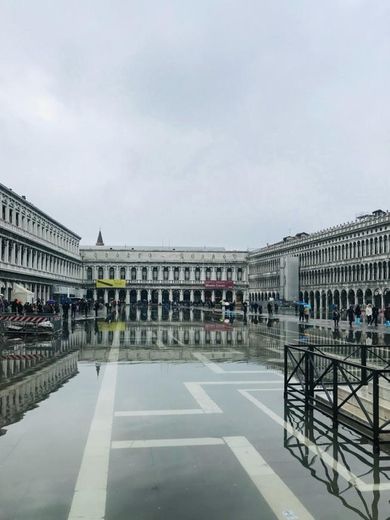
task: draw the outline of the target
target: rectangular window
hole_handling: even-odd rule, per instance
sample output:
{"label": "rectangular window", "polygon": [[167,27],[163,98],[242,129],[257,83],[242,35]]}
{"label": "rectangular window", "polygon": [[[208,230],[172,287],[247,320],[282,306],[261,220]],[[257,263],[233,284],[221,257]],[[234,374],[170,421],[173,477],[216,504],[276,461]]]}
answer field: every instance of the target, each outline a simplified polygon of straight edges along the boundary
{"label": "rectangular window", "polygon": [[2,208],[2,219],[5,220],[6,220],[6,207],[3,203]]}
{"label": "rectangular window", "polygon": [[190,272],[189,268],[185,268],[185,279],[187,282],[190,278]]}

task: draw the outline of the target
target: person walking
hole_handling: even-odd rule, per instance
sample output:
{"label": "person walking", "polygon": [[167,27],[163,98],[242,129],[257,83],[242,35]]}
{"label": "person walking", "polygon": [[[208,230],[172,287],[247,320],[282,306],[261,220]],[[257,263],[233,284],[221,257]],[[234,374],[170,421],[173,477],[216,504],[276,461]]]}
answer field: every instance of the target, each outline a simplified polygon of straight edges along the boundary
{"label": "person walking", "polygon": [[271,316],[272,314],[272,306],[271,302],[268,302],[267,307],[268,315]]}
{"label": "person walking", "polygon": [[371,326],[372,322],[373,312],[372,304],[370,302],[366,307],[366,314],[367,322],[368,326]]}
{"label": "person walking", "polygon": [[355,308],[355,323],[356,325],[360,325],[361,319],[361,312],[362,314],[361,308],[359,304],[357,304]]}
{"label": "person walking", "polygon": [[377,308],[375,304],[372,308],[372,324],[374,324],[376,328],[378,324],[378,322],[379,311],[378,306]]}
{"label": "person walking", "polygon": [[305,312],[304,314],[305,308],[305,306],[304,305],[300,305],[299,308],[299,321],[302,322],[300,321],[304,322],[305,318]]}
{"label": "person walking", "polygon": [[305,306],[304,309],[304,315],[305,321],[307,324],[309,320],[310,310],[309,306]]}
{"label": "person walking", "polygon": [[333,314],[334,328],[338,330],[340,318],[340,313],[337,306],[335,306],[333,310]]}
{"label": "person walking", "polygon": [[385,326],[390,327],[390,306],[387,306],[384,312],[384,316]]}
{"label": "person walking", "polygon": [[355,312],[352,305],[347,309],[347,312],[346,312],[350,327],[351,329],[353,325],[352,325],[355,318]]}

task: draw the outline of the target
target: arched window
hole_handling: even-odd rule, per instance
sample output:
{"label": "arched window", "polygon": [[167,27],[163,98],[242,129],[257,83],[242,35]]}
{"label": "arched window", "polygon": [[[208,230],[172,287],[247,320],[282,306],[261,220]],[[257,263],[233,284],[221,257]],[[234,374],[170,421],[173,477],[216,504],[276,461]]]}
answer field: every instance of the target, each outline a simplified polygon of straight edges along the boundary
{"label": "arched window", "polygon": [[168,267],[164,267],[163,272],[163,277],[164,281],[167,281],[169,277],[169,272]]}
{"label": "arched window", "polygon": [[211,278],[211,270],[208,266],[206,269],[206,280],[210,280]]}
{"label": "arched window", "polygon": [[114,269],[115,268],[111,267],[109,269],[109,279],[113,279],[115,278],[115,274]]}
{"label": "arched window", "polygon": [[142,280],[145,281],[147,280],[147,269],[148,268],[144,267],[142,269]]}
{"label": "arched window", "polygon": [[227,280],[232,280],[232,269],[229,267],[227,270]]}
{"label": "arched window", "polygon": [[218,281],[221,280],[222,272],[221,268],[219,266],[216,271],[216,278]]}
{"label": "arched window", "polygon": [[86,273],[86,277],[88,281],[91,281],[92,279],[92,267],[87,267]]}
{"label": "arched window", "polygon": [[237,279],[238,281],[242,281],[242,268],[238,268],[237,271]]}
{"label": "arched window", "polygon": [[196,281],[200,281],[200,268],[198,267],[196,267],[195,272],[195,279]]}
{"label": "arched window", "polygon": [[131,280],[134,281],[136,280],[137,276],[137,271],[136,267],[132,267],[131,270]]}
{"label": "arched window", "polygon": [[121,267],[120,270],[120,279],[125,279],[126,277],[126,269],[123,267]]}
{"label": "arched window", "polygon": [[175,267],[174,270],[174,280],[177,281],[179,280],[179,276],[180,272],[178,267]]}
{"label": "arched window", "polygon": [[99,267],[98,270],[98,279],[103,279],[104,277],[103,267]]}
{"label": "arched window", "polygon": [[153,277],[153,281],[157,281],[158,279],[158,269],[157,267],[153,267],[152,276]]}
{"label": "arched window", "polygon": [[190,278],[190,271],[189,267],[185,267],[185,279],[187,282]]}

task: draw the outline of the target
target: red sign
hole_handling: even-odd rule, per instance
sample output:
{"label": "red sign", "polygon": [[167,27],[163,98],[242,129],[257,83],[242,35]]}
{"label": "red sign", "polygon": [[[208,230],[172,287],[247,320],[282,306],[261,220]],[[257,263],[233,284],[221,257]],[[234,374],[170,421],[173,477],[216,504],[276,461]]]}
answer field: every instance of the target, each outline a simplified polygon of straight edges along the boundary
{"label": "red sign", "polygon": [[233,326],[228,323],[208,323],[204,324],[204,330],[207,331],[229,331],[233,330]]}
{"label": "red sign", "polygon": [[206,280],[204,283],[204,287],[207,289],[229,289],[234,287],[234,282],[231,280]]}

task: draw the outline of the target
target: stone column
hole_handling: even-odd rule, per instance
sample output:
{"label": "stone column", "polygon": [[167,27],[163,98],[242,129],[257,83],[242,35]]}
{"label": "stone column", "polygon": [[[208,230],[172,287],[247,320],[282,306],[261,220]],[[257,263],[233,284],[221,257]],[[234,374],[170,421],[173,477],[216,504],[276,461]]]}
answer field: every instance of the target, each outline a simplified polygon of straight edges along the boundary
{"label": "stone column", "polygon": [[193,302],[194,300],[194,291],[192,288],[190,291],[190,301]]}
{"label": "stone column", "polygon": [[118,302],[119,298],[119,290],[117,289],[115,289],[115,301]]}
{"label": "stone column", "polygon": [[182,301],[183,301],[183,289],[180,289],[179,292],[179,300]]}
{"label": "stone column", "polygon": [[130,303],[130,290],[128,287],[126,290],[126,294],[125,301],[128,306]]}
{"label": "stone column", "polygon": [[104,289],[104,302],[105,304],[108,303],[108,289]]}
{"label": "stone column", "polygon": [[171,287],[169,290],[169,299],[171,303],[173,300],[173,290]]}

